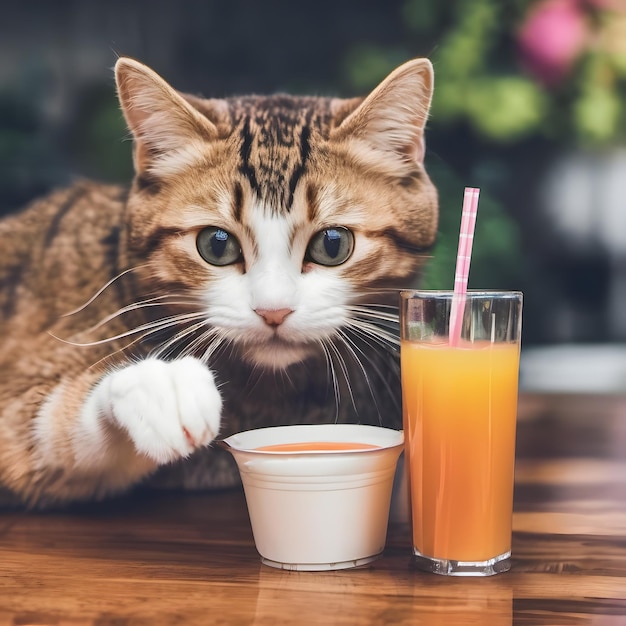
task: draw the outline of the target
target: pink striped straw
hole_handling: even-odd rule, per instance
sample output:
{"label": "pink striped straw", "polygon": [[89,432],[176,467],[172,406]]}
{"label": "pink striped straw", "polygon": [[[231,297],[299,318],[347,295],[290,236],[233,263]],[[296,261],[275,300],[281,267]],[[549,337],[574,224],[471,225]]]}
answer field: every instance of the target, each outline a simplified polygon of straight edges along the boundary
{"label": "pink striped straw", "polygon": [[450,315],[449,344],[455,346],[459,344],[465,304],[476,218],[480,189],[465,187],[455,274],[454,291]]}

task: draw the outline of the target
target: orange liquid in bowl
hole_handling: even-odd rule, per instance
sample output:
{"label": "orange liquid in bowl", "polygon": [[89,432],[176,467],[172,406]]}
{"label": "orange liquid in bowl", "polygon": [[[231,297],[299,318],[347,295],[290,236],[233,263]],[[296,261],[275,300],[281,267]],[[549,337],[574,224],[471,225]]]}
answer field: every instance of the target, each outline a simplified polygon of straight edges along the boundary
{"label": "orange liquid in bowl", "polygon": [[313,452],[336,451],[347,451],[373,449],[381,447],[374,444],[348,442],[318,441],[320,442],[305,442],[287,443],[268,445],[255,448],[256,451],[279,452]]}

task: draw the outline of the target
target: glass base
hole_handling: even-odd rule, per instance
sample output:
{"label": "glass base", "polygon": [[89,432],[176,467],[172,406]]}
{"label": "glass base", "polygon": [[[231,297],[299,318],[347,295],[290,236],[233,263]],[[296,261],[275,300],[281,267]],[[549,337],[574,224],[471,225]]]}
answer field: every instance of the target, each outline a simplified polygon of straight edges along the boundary
{"label": "glass base", "polygon": [[364,567],[379,558],[383,554],[381,553],[367,557],[346,561],[330,563],[287,563],[274,561],[261,556],[261,560],[264,565],[276,568],[294,571],[325,571]]}
{"label": "glass base", "polygon": [[417,549],[413,548],[412,567],[424,571],[446,576],[490,576],[507,571],[511,568],[510,551],[484,561],[460,561],[449,559],[439,559],[423,555]]}

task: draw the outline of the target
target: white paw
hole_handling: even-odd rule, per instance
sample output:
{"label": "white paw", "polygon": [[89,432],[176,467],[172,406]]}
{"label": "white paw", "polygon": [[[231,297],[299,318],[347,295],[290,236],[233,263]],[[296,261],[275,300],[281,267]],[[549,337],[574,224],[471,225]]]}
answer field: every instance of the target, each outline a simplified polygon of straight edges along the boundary
{"label": "white paw", "polygon": [[210,370],[197,359],[188,357],[179,360],[168,362],[155,359],[147,359],[113,372],[105,377],[98,386],[96,393],[103,394],[99,399],[112,420],[128,433],[138,452],[162,464],[190,455],[195,449],[209,444],[215,437],[219,430],[222,401]]}

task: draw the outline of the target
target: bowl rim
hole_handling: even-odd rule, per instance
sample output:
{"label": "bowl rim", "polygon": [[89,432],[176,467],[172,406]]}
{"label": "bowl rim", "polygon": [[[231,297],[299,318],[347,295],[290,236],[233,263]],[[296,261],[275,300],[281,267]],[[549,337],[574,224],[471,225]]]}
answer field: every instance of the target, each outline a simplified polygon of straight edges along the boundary
{"label": "bowl rim", "polygon": [[[265,427],[241,431],[217,442],[230,451],[242,452],[261,455],[284,456],[359,454],[374,453],[404,445],[404,431],[378,426],[359,424],[296,424],[293,425]],[[377,447],[342,450],[259,450],[259,446],[272,445],[284,443],[304,443],[317,441],[373,444]],[[334,431],[332,437],[321,435],[330,430]],[[255,444],[245,443],[245,439],[257,440]]]}

